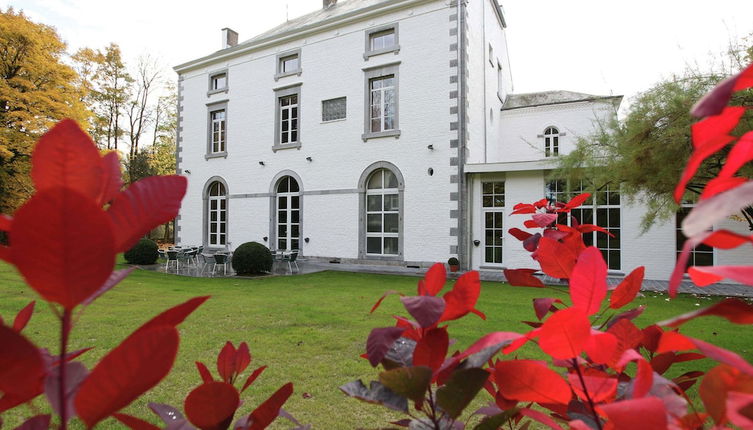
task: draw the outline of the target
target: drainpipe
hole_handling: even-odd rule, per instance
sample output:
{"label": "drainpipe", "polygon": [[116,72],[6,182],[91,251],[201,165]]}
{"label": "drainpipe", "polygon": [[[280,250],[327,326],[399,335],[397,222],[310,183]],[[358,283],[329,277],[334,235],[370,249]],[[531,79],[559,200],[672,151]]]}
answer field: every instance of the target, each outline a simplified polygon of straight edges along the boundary
{"label": "drainpipe", "polygon": [[465,71],[466,67],[465,55],[466,51],[465,40],[465,0],[457,0],[458,22],[458,30],[457,34],[458,42],[458,59],[459,77],[457,85],[458,87],[458,134],[458,211],[458,252],[461,268],[465,270],[469,270],[469,266],[470,255],[468,251],[467,201],[467,188],[464,168],[466,159],[466,96],[465,91],[466,75]]}

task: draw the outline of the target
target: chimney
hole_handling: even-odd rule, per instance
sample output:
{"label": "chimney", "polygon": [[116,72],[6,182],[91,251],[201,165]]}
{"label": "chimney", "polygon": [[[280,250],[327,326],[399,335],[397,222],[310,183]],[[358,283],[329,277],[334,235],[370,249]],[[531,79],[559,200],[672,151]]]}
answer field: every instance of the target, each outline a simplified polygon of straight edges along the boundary
{"label": "chimney", "polygon": [[224,49],[238,45],[238,33],[229,28],[222,28],[222,49]]}
{"label": "chimney", "polygon": [[337,0],[323,0],[323,9],[326,9],[330,7],[335,5],[337,2]]}

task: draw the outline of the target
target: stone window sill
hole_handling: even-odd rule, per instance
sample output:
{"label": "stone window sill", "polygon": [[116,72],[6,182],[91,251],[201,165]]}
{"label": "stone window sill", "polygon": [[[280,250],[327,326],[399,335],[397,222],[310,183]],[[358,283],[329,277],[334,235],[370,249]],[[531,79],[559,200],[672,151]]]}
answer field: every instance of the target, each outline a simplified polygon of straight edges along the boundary
{"label": "stone window sill", "polygon": [[224,88],[214,90],[210,90],[207,92],[207,96],[210,96],[216,94],[223,93],[227,93],[229,92],[229,88],[226,87]]}
{"label": "stone window sill", "polygon": [[362,134],[362,140],[365,141],[371,139],[387,137],[395,137],[397,140],[401,134],[401,132],[398,128],[393,130],[389,130],[380,132],[370,132]]}
{"label": "stone window sill", "polygon": [[400,50],[400,45],[395,45],[397,46],[372,51],[368,51],[363,54],[363,56],[364,60],[368,61],[371,57],[383,54],[392,52],[396,55],[399,54]]}
{"label": "stone window sill", "polygon": [[289,144],[285,144],[275,145],[272,148],[273,152],[276,152],[280,150],[293,149],[300,149],[301,147],[301,143],[300,141],[298,142]]}
{"label": "stone window sill", "polygon": [[302,69],[299,68],[298,70],[282,73],[275,74],[274,78],[275,82],[282,78],[292,76],[300,76],[302,73]]}
{"label": "stone window sill", "polygon": [[228,154],[227,152],[221,152],[217,153],[214,153],[206,154],[205,157],[206,160],[210,159],[219,158],[227,158]]}

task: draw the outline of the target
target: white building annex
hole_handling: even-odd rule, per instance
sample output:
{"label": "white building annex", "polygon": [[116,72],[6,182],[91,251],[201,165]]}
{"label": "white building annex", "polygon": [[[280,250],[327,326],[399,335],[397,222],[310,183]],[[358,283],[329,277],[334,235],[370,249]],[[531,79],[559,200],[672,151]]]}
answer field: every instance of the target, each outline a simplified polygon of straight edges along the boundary
{"label": "white building annex", "polygon": [[[224,28],[220,51],[174,67],[179,76],[178,172],[187,176],[190,184],[176,226],[178,243],[203,244],[208,251],[234,249],[244,242],[257,241],[275,249],[298,249],[306,259],[428,267],[456,255],[465,269],[492,270],[536,266],[519,242],[506,232],[510,227],[522,227],[525,216],[508,216],[513,204],[556,196],[564,184],[546,183],[555,156],[569,152],[578,137],[592,133],[596,121],[615,115],[622,98],[561,91],[512,95],[504,14],[495,0],[323,0],[322,8],[238,44],[238,34]],[[576,214],[615,233],[614,240],[601,235],[586,240],[602,249],[611,270],[626,274],[638,265],[646,265],[647,279],[667,279],[674,265],[678,241],[675,223],[656,227],[642,236],[639,224],[644,209],[621,200],[617,190],[602,190],[592,204]],[[747,258],[735,251],[700,251],[696,251],[697,263],[736,264]],[[732,222],[726,228],[744,229]]]}

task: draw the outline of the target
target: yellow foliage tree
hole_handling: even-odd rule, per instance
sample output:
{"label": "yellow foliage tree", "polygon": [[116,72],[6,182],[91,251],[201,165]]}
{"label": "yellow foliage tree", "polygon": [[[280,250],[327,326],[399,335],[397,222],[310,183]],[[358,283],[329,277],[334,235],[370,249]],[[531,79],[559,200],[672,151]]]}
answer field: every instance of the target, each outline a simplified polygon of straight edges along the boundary
{"label": "yellow foliage tree", "polygon": [[29,176],[30,166],[29,160],[35,140],[56,122],[64,118],[72,118],[86,126],[90,114],[83,102],[85,89],[75,85],[79,80],[75,71],[63,62],[66,52],[66,46],[52,27],[32,22],[22,13],[9,8],[5,11],[0,10],[0,213],[11,213],[34,192]]}

